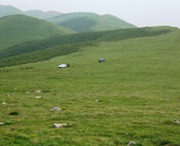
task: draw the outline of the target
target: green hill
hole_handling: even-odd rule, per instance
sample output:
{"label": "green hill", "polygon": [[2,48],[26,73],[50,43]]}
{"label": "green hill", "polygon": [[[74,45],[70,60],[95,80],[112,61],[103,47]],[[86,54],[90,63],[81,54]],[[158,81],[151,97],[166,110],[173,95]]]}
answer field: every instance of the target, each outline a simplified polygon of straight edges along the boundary
{"label": "green hill", "polygon": [[0,5],[0,17],[4,17],[5,16],[19,14],[23,14],[23,11],[20,10],[12,6],[6,5]]}
{"label": "green hill", "polygon": [[31,17],[30,17],[23,15],[15,15],[11,16],[7,16],[2,18],[0,18],[0,50],[1,50],[14,45],[17,44],[33,40],[46,38],[57,34],[63,34],[72,33],[72,31],[68,30],[69,29],[63,27],[57,26],[49,22]]}
{"label": "green hill", "polygon": [[22,11],[19,9],[18,9],[15,7],[7,5],[0,5],[0,18],[5,16],[14,15],[21,14],[33,17],[40,19],[45,19],[53,17],[60,15],[62,14],[59,12],[53,11],[49,11],[45,12],[40,10],[36,10]]}
{"label": "green hill", "polygon": [[61,25],[70,29],[76,32],[80,32],[95,31],[113,30],[118,29],[136,28],[137,27],[124,21],[114,16],[110,15],[103,15],[103,16],[93,13],[70,13],[68,14],[63,14],[59,16],[53,18],[47,19],[47,20],[56,24]]}
{"label": "green hill", "polygon": [[40,10],[29,10],[31,11],[27,11],[23,14],[30,16],[41,19],[46,19],[61,15],[62,13],[54,11],[49,11],[45,12]]}
{"label": "green hill", "polygon": [[21,14],[33,17],[40,19],[44,19],[46,20],[54,23],[57,24],[62,27],[63,26],[75,32],[81,32],[96,31],[100,31],[115,30],[119,29],[136,28],[136,26],[116,17],[112,15],[100,15],[93,13],[84,13],[86,12],[72,13],[62,14],[62,13],[54,11],[50,11],[46,12],[39,10],[32,10],[24,12],[12,6],[8,6],[0,5],[0,17],[18,14]]}
{"label": "green hill", "polygon": [[123,29],[112,31],[91,32],[63,35],[57,35],[47,39],[34,41],[20,44],[10,47],[4,50],[0,51],[0,66],[5,66],[21,64],[31,62],[35,62],[45,60],[52,58],[56,56],[70,54],[78,51],[85,46],[91,46],[95,45],[99,42],[106,41],[116,41],[129,39],[143,37],[148,37],[161,35],[178,30],[177,28],[167,27],[156,27],[154,28],[145,28],[127,29]]}
{"label": "green hill", "polygon": [[[168,33],[161,28],[147,28],[146,32],[153,32],[154,36],[144,37],[137,37],[129,39],[112,41],[106,41],[100,42],[93,46],[85,46],[75,53],[56,57],[49,60],[35,63],[31,63],[17,66],[5,67],[0,68],[0,131],[0,146],[10,146],[14,145],[19,146],[127,146],[130,141],[135,141],[137,146],[180,146],[180,127],[179,123],[180,113],[179,109],[180,105],[180,71],[179,67],[180,59],[180,31],[177,29]],[[71,67],[64,69],[59,69],[58,65],[62,63],[69,63]],[[53,123],[66,123],[67,125],[62,128],[54,128]],[[101,57],[106,59],[106,63],[99,63],[97,59]],[[58,107],[62,109],[55,112],[54,107]],[[36,58],[40,56],[45,54],[39,54]],[[163,31],[158,34],[159,30]]]}

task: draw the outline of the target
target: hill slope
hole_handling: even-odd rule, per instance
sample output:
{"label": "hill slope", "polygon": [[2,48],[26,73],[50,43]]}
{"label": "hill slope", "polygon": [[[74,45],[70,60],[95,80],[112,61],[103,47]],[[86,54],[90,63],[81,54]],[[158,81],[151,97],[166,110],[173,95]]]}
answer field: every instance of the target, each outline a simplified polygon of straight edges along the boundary
{"label": "hill slope", "polygon": [[64,35],[57,35],[53,37],[46,39],[38,41],[34,41],[16,45],[7,49],[0,51],[0,66],[14,65],[31,62],[35,62],[44,60],[52,58],[59,55],[63,55],[72,53],[78,51],[85,46],[94,45],[98,42],[105,41],[115,41],[129,39],[142,37],[146,37],[162,35],[170,32],[178,30],[179,29],[168,27],[158,27],[156,28],[146,28],[128,29],[124,29],[112,31],[97,32],[93,32]]}
{"label": "hill slope", "polygon": [[69,30],[66,28],[62,28],[64,27],[57,26],[49,22],[31,17],[30,17],[23,15],[15,15],[11,16],[7,16],[2,18],[0,18],[0,50],[14,45],[17,44],[37,39],[42,39],[57,34],[62,34],[71,33],[73,32]]}
{"label": "hill slope", "polygon": [[[0,98],[1,104],[0,109],[1,113],[0,120],[1,124],[0,128],[1,146],[10,146],[14,144],[18,146],[106,146],[126,146],[131,140],[135,141],[137,146],[180,146],[180,140],[179,138],[180,132],[179,118],[180,114],[179,110],[180,104],[180,72],[179,68],[180,58],[180,34],[179,30],[171,33],[167,33],[163,35],[129,39],[111,42],[102,42],[95,46],[87,47],[76,53],[57,57],[47,61],[10,67],[0,68]],[[72,67],[65,69],[58,69],[59,63],[69,63]],[[67,123],[66,127],[57,129],[52,125],[55,123]],[[105,57],[106,63],[98,63],[98,57]],[[55,111],[53,107],[59,107],[63,110]]]}
{"label": "hill slope", "polygon": [[73,30],[74,31],[79,32],[96,31],[112,30],[119,29],[131,28],[135,28],[137,27],[124,21],[114,16],[110,15],[103,15],[103,16],[93,13],[70,13],[68,14],[64,14],[53,18],[47,19],[47,20],[56,24],[61,25],[68,28]]}

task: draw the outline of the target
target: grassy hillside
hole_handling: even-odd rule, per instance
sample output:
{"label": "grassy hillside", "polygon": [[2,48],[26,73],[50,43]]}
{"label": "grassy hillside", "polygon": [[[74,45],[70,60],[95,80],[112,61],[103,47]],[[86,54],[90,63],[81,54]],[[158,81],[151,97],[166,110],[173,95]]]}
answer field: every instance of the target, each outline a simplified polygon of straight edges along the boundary
{"label": "grassy hillside", "polygon": [[35,18],[22,15],[14,15],[12,16],[8,16],[1,18],[0,19],[0,50],[20,43],[29,41],[33,40],[46,38],[56,34],[64,34],[71,33],[73,32],[63,27],[57,26],[49,22],[43,21],[45,20],[40,20]]}
{"label": "grassy hillside", "polygon": [[[1,111],[0,118],[1,125],[0,140],[1,146],[13,145],[24,146],[51,146],[49,145],[57,146],[61,145],[66,146],[127,146],[129,141],[135,141],[137,146],[160,146],[164,145],[175,146],[180,146],[180,129],[179,124],[175,121],[180,121],[179,103],[180,75],[179,65],[180,59],[180,44],[179,40],[180,34],[179,30],[164,35],[129,39],[117,41],[103,42],[95,46],[84,47],[81,51],[71,54],[54,58],[48,61],[41,62],[11,67],[0,68],[1,79],[0,86],[0,99],[1,103],[0,110]],[[57,129],[53,127],[53,123],[68,123],[67,127]],[[64,69],[57,69],[59,63],[69,63],[72,67]],[[106,63],[97,63],[99,57],[105,57]],[[62,108],[62,111],[54,111],[49,109],[56,106]],[[36,100],[35,96],[41,96],[42,98]],[[36,90],[41,90],[41,93],[35,93]]]}
{"label": "grassy hillside", "polygon": [[153,36],[160,35],[177,30],[176,28],[166,27],[159,27],[155,28],[148,28],[126,29],[113,31],[95,32],[83,33],[64,35],[58,35],[44,40],[38,41],[34,41],[17,45],[6,49],[1,51],[0,52],[0,66],[5,66],[14,65],[32,62],[35,62],[49,59],[53,57],[61,55],[68,54],[78,51],[82,48],[87,45],[96,45],[97,42],[106,41],[112,41],[123,40],[132,38],[143,37],[148,37]]}
{"label": "grassy hillside", "polygon": [[111,15],[103,15],[103,16],[93,13],[67,13],[69,14],[64,14],[53,18],[47,19],[47,20],[56,24],[61,25],[70,29],[77,32],[98,31],[111,30],[129,28],[135,28],[135,26],[124,21],[118,18]]}

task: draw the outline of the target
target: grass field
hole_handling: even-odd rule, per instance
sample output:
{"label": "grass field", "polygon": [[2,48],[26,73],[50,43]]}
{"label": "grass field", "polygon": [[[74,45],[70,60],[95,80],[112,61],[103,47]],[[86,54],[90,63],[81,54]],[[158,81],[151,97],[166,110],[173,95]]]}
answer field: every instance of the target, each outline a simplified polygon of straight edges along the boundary
{"label": "grass field", "polygon": [[[180,121],[180,114],[179,110],[180,104],[180,56],[180,45],[179,41],[180,35],[179,30],[165,35],[151,37],[130,39],[113,42],[103,42],[99,43],[95,46],[81,48],[81,51],[71,54],[58,57],[45,61],[35,63],[16,66],[0,68],[1,81],[0,82],[0,124],[0,142],[0,146],[57,146],[61,145],[66,146],[126,146],[129,141],[135,141],[137,146],[161,146],[165,145],[172,146],[180,146],[180,124],[174,122],[175,119]],[[67,127],[57,129],[53,127],[53,123],[68,123]],[[56,67],[62,63],[68,63],[72,66],[70,68],[60,69]],[[51,108],[56,106],[62,108],[62,111],[52,111]],[[101,57],[106,59],[106,63],[99,63],[97,59]],[[42,98],[36,100],[35,96],[41,96]],[[36,90],[41,90],[41,93],[35,93]]]}

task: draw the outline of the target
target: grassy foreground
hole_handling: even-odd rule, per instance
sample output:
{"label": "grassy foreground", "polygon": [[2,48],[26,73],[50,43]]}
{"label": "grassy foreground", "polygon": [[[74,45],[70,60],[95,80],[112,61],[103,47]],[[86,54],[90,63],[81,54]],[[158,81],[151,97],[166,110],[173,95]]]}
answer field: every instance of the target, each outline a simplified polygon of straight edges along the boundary
{"label": "grassy foreground", "polygon": [[[58,145],[69,146],[126,146],[129,141],[135,141],[137,146],[161,146],[163,145],[180,146],[180,124],[174,122],[175,119],[180,121],[180,114],[179,110],[180,104],[180,72],[179,68],[180,58],[180,45],[179,41],[180,35],[178,31],[162,36],[132,39],[114,42],[108,42],[100,43],[96,46],[82,49],[81,51],[68,55],[59,57],[46,61],[18,66],[0,68],[1,81],[0,82],[0,122],[5,124],[0,125],[0,146],[60,146]],[[68,123],[67,127],[57,129],[53,127],[53,123]],[[69,63],[72,67],[64,69],[57,69],[59,63]],[[97,63],[99,57],[104,57],[107,61],[104,63]],[[62,108],[62,111],[52,111],[51,108],[56,106]],[[36,100],[35,96],[41,96],[42,98]],[[41,90],[41,93],[35,93],[36,90]]]}

